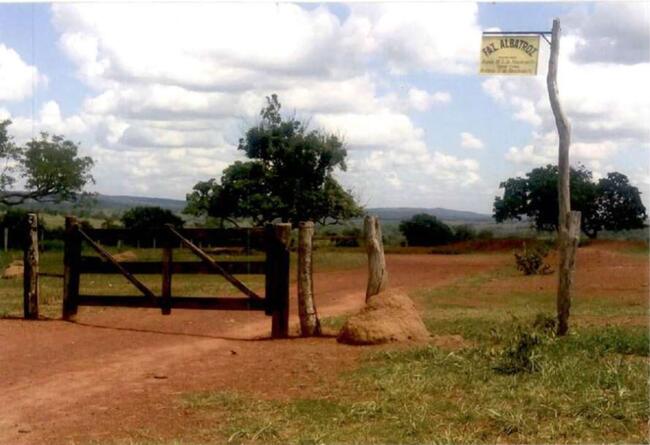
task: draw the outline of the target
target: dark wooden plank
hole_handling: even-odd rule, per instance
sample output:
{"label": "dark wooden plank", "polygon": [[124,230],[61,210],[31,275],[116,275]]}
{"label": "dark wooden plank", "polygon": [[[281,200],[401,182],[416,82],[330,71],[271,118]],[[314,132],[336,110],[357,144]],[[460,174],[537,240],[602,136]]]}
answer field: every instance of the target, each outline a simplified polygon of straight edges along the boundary
{"label": "dark wooden plank", "polygon": [[62,319],[67,320],[73,320],[77,313],[80,277],[80,272],[79,267],[81,252],[81,237],[79,233],[77,218],[68,215],[65,220],[64,259]]}
{"label": "dark wooden plank", "polygon": [[289,247],[291,240],[291,224],[285,223],[266,225],[267,254],[266,294],[267,304],[265,312],[272,315],[272,338],[287,338],[289,333],[289,291],[290,281],[289,274],[290,258]]}
{"label": "dark wooden plank", "polygon": [[[174,296],[171,302],[172,308],[183,309],[226,310],[240,310],[244,311],[255,310],[263,311],[265,306],[263,300],[258,300],[247,298],[207,297],[202,297]],[[78,302],[80,306],[100,306],[123,307],[152,308],[156,308],[160,307],[161,299],[157,297],[154,302],[142,296],[113,296],[79,295]]]}
{"label": "dark wooden plank", "polygon": [[171,313],[172,301],[171,302],[172,295],[173,251],[168,242],[166,243],[162,250],[162,278],[161,295],[162,293],[161,310],[163,315],[168,315]]}
{"label": "dark wooden plank", "polygon": [[[265,274],[266,268],[264,261],[218,261],[217,264],[231,274],[242,275],[246,275]],[[203,262],[193,261],[185,261],[181,262],[172,262],[172,274],[219,274],[216,270],[209,265]],[[163,274],[163,262],[151,261],[133,261],[131,262],[120,262],[119,264],[130,273],[143,275],[152,274]],[[114,274],[119,273],[112,264],[108,263],[97,257],[82,257],[80,267],[81,273],[106,274]]]}
{"label": "dark wooden plank", "polygon": [[58,273],[44,272],[40,272],[39,270],[38,275],[40,277],[61,278],[64,278],[64,274]]}

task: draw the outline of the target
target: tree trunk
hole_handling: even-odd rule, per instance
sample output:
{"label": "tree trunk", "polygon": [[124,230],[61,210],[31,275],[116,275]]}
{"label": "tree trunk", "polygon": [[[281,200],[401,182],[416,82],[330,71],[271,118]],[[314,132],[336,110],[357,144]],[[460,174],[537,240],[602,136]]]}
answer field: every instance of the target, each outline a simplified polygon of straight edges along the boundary
{"label": "tree trunk", "polygon": [[24,252],[23,270],[24,298],[24,319],[38,319],[39,315],[39,281],[38,277],[39,271],[38,231],[38,224],[37,215],[33,213],[29,213],[27,219],[26,242]]}
{"label": "tree trunk", "polygon": [[372,296],[378,294],[387,287],[387,276],[382,237],[381,228],[377,217],[368,215],[364,220],[364,230],[366,247],[368,258],[368,279],[366,295],[366,301]]}
{"label": "tree trunk", "polygon": [[321,328],[314,301],[313,282],[313,263],[312,242],[314,230],[314,222],[299,222],[298,269],[298,304],[301,333],[302,336],[317,336],[321,334]]}

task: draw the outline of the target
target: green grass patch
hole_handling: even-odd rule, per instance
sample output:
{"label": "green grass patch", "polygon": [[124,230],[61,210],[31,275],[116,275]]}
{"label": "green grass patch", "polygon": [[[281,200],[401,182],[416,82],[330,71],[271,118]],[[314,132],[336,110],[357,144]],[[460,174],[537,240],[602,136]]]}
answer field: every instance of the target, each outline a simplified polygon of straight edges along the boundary
{"label": "green grass patch", "polygon": [[[403,351],[386,351],[368,355],[359,369],[344,376],[344,385],[331,391],[328,397],[285,401],[257,399],[239,394],[218,392],[185,395],[182,402],[185,407],[215,420],[215,428],[200,433],[207,443],[366,443],[486,443],[498,441],[539,443],[630,442],[646,442],[645,422],[650,414],[647,393],[648,362],[632,355],[621,355],[586,339],[593,334],[587,332],[561,339],[551,339],[539,344],[537,352],[538,367],[532,372],[502,373],[495,369],[496,356],[490,345],[451,353],[434,347],[424,347]],[[628,333],[631,343],[644,342],[636,333]],[[509,344],[504,336],[501,345]]]}

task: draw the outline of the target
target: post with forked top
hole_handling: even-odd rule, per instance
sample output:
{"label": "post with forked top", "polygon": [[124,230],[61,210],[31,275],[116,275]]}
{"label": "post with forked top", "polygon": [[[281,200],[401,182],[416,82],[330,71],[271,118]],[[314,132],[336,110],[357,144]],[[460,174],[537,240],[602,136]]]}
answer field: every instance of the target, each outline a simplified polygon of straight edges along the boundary
{"label": "post with forked top", "polygon": [[63,305],[62,318],[65,320],[73,320],[77,313],[79,292],[80,280],[81,239],[78,222],[74,216],[66,216],[65,221],[64,258],[63,291]]}
{"label": "post with forked top", "polygon": [[[557,334],[561,336],[568,332],[568,326],[576,252],[579,241],[581,212],[571,211],[570,198],[570,175],[569,152],[571,139],[570,132],[570,124],[561,107],[557,83],[557,77],[560,41],[560,20],[556,18],[551,31],[483,31],[480,74],[497,75],[536,75],[540,36],[550,44],[550,53],[547,76],[547,85],[549,97],[559,136],[558,161],[558,246],[559,254],[557,304],[557,317],[558,321]],[[550,33],[551,39],[547,37]]]}
{"label": "post with forked top", "polygon": [[24,315],[24,319],[38,319],[39,315],[39,261],[38,238],[38,222],[37,215],[30,212],[27,216],[27,221],[23,265],[24,270],[23,273]]}
{"label": "post with forked top", "polygon": [[266,260],[266,280],[265,284],[266,314],[272,316],[272,338],[287,338],[289,334],[289,289],[290,281],[289,272],[290,258],[289,249],[291,238],[291,223],[279,223],[277,224],[267,224],[265,228]]}
{"label": "post with forked top", "polygon": [[547,83],[549,98],[559,135],[558,166],[558,202],[559,208],[558,233],[559,257],[557,303],[558,325],[557,334],[561,336],[568,332],[568,322],[570,311],[573,278],[575,265],[575,259],[580,230],[580,212],[571,211],[570,194],[570,175],[569,150],[571,141],[570,132],[570,125],[561,107],[557,83],[557,75],[560,39],[560,19],[555,19],[553,23],[550,55],[547,78]]}

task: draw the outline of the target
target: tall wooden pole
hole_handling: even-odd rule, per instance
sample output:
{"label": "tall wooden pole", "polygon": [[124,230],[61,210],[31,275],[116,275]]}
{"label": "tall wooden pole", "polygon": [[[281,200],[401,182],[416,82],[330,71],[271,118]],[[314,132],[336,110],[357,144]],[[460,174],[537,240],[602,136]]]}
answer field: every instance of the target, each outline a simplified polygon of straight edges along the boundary
{"label": "tall wooden pole", "polygon": [[366,295],[366,301],[372,296],[378,294],[387,287],[387,276],[381,228],[377,217],[368,215],[364,220],[364,230],[366,249],[368,257],[368,279]]}
{"label": "tall wooden pole", "polygon": [[24,251],[24,270],[23,274],[24,314],[24,319],[38,319],[39,313],[39,308],[38,304],[39,296],[39,261],[38,238],[38,224],[37,215],[32,213],[27,214],[26,241]]}
{"label": "tall wooden pole", "polygon": [[580,212],[571,212],[570,195],[570,172],[569,155],[571,127],[561,107],[557,84],[557,77],[560,37],[560,20],[554,18],[552,32],[551,49],[548,69],[547,82],[550,102],[559,134],[558,185],[559,219],[558,223],[559,261],[557,302],[558,322],[557,335],[565,335],[568,330],[568,320],[570,311],[572,287],[576,248],[579,236],[580,218]]}
{"label": "tall wooden pole", "polygon": [[299,223],[298,250],[298,266],[297,270],[298,280],[298,309],[300,322],[301,336],[316,336],[321,334],[321,327],[314,301],[313,278],[313,255],[312,242],[314,231],[314,223],[310,221]]}

